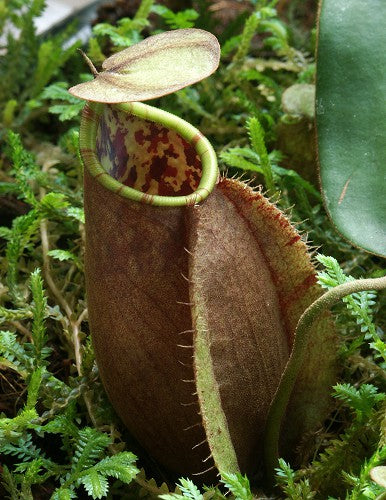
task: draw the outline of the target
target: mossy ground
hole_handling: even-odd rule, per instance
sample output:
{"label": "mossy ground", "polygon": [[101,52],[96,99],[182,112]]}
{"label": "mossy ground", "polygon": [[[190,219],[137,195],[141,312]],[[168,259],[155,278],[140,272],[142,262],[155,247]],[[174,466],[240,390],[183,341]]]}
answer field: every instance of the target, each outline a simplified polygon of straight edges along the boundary
{"label": "mossy ground", "polygon": [[[84,224],[82,204],[82,169],[78,155],[79,116],[83,103],[68,94],[66,88],[90,76],[76,50],[80,41],[63,50],[63,43],[73,28],[42,39],[34,34],[33,19],[43,9],[43,0],[0,2],[0,30],[10,22],[20,30],[19,38],[8,36],[7,51],[0,56],[1,161],[0,182],[1,251],[0,318],[2,323],[0,341],[0,444],[2,481],[0,496],[14,499],[49,498],[151,498],[174,491],[176,479],[157,466],[132,439],[112,411],[99,380],[89,336],[83,273]],[[291,210],[291,217],[318,252],[336,259],[322,262],[326,267],[325,286],[333,286],[346,279],[341,272],[357,277],[375,277],[383,275],[381,259],[353,247],[336,233],[324,210],[318,185],[316,157],[310,145],[314,140],[313,122],[308,116],[286,115],[281,106],[281,93],[295,83],[314,84],[314,30],[316,10],[315,2],[257,1],[233,2],[180,2],[174,11],[153,1],[145,0],[125,18],[97,24],[86,50],[97,66],[109,54],[156,31],[193,26],[215,32],[223,48],[220,69],[207,80],[151,103],[179,115],[200,129],[211,141],[217,151],[222,172],[228,175],[243,175],[255,185],[262,184],[282,210]],[[355,303],[343,303],[334,309],[341,345],[340,385],[331,390],[335,403],[324,426],[298,443],[298,463],[291,469],[283,461],[277,477],[280,486],[273,494],[275,498],[372,499],[382,494],[382,488],[369,478],[370,468],[386,461],[385,377],[385,346],[382,340],[381,297],[366,293],[355,298]],[[220,488],[209,488],[203,498],[222,498],[227,489],[235,498],[252,499],[247,479],[224,475]],[[191,482],[181,481],[176,494],[198,499],[203,495]],[[250,477],[254,498],[264,498],[264,487],[256,486]]]}

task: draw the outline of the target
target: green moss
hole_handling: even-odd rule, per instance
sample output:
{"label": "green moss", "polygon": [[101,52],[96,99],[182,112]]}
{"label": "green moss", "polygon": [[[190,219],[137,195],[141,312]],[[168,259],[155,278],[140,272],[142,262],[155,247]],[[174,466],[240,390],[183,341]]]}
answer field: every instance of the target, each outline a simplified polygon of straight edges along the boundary
{"label": "green moss", "polygon": [[[80,101],[69,97],[65,89],[85,78],[87,71],[75,50],[79,43],[62,50],[65,32],[43,40],[35,34],[33,20],[43,7],[42,0],[0,2],[0,31],[8,22],[20,29],[20,37],[8,35],[7,52],[0,55],[1,154],[0,195],[0,254],[0,362],[2,391],[0,425],[0,450],[3,466],[0,496],[14,499],[51,498],[102,497],[108,492],[116,498],[154,498],[161,493],[167,498],[223,498],[226,491],[235,498],[250,500],[252,493],[247,479],[224,470],[221,488],[195,486],[191,481],[181,479],[175,491],[174,480],[166,471],[160,471],[118,421],[100,383],[88,331],[83,273],[84,223],[82,204],[82,168],[77,154]],[[245,173],[254,185],[263,182],[263,188],[281,193],[275,200],[282,209],[292,207],[292,218],[323,253],[338,260],[325,262],[326,272],[319,277],[329,287],[350,276],[382,277],[382,260],[350,246],[336,232],[325,213],[318,190],[303,178],[298,164],[304,160],[310,168],[316,165],[312,151],[299,151],[298,142],[285,136],[287,159],[273,145],[283,146],[277,131],[284,114],[280,103],[283,92],[296,83],[312,83],[313,59],[308,46],[292,46],[293,32],[299,41],[309,38],[308,27],[300,37],[299,27],[279,19],[271,1],[250,2],[250,12],[237,15],[230,26],[237,27],[230,37],[225,21],[203,1],[197,2],[197,16],[191,12],[168,14],[159,8],[149,17],[153,3],[145,0],[134,18],[95,28],[89,54],[95,62],[126,45],[165,27],[165,22],[188,22],[198,28],[217,27],[224,51],[220,67],[210,78],[151,104],[184,118],[209,137],[221,161],[220,168],[229,175]],[[385,352],[380,311],[384,297],[358,296],[334,309],[341,340],[341,384],[330,390],[336,397],[329,419],[316,435],[304,436],[298,447],[298,463],[289,465],[279,462],[278,487],[274,494],[279,498],[374,498],[382,493],[382,487],[370,479],[371,468],[385,463]],[[264,498],[261,476],[259,470],[250,480],[254,497]],[[254,140],[249,148],[248,129],[259,122],[259,149]],[[138,473],[133,451],[146,470]]]}

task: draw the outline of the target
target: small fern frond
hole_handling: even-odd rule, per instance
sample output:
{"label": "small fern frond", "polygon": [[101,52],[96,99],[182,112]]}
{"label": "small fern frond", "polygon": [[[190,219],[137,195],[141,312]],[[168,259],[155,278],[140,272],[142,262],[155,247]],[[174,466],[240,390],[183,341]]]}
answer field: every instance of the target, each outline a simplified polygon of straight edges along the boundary
{"label": "small fern frond", "polygon": [[39,207],[39,211],[46,217],[50,217],[60,215],[58,216],[63,216],[63,212],[65,212],[68,208],[70,204],[67,198],[64,194],[56,192],[50,192],[41,199]]}
{"label": "small fern frond", "polygon": [[386,394],[382,393],[378,393],[378,389],[374,386],[370,384],[363,384],[357,389],[350,384],[346,383],[347,384],[337,384],[334,388],[335,393],[334,396],[343,401],[356,412],[358,418],[367,418],[372,412],[375,406],[386,398]]}
{"label": "small fern frond", "polygon": [[7,331],[0,331],[0,361],[13,369],[24,378],[26,378],[29,370],[31,369],[31,358],[20,343],[18,341],[15,333]]}
{"label": "small fern frond", "polygon": [[181,478],[177,484],[177,488],[182,494],[176,492],[159,495],[159,498],[166,500],[178,500],[182,499],[199,500],[204,500],[204,497],[196,485],[189,479]]}
{"label": "small fern frond", "polygon": [[243,170],[255,172],[263,174],[263,169],[258,165],[246,159],[242,156],[234,153],[230,151],[225,151],[220,154],[220,159],[225,162],[228,166],[238,168]]}
{"label": "small fern frond", "polygon": [[250,485],[247,476],[244,476],[239,473],[237,474],[225,473],[221,472],[221,481],[226,487],[234,496],[235,500],[253,500],[253,496],[250,489]]}
{"label": "small fern frond", "polygon": [[11,159],[20,194],[22,195],[25,201],[33,207],[36,207],[37,201],[33,188],[31,186],[31,179],[33,179],[39,174],[40,170],[36,164],[31,153],[27,152],[24,148],[21,141],[20,135],[9,130],[7,138],[10,159]]}
{"label": "small fern frond", "polygon": [[103,452],[111,442],[111,440],[109,436],[95,429],[87,427],[79,431],[79,432],[71,470],[72,474],[76,474],[94,465],[95,463],[100,457]]}
{"label": "small fern frond", "polygon": [[57,82],[44,89],[40,97],[43,99],[52,100],[57,102],[56,104],[52,104],[49,108],[50,113],[58,115],[59,121],[64,121],[71,120],[75,118],[78,118],[84,106],[84,101],[81,100],[70,94],[67,89],[69,85],[64,82]]}
{"label": "small fern frond", "polygon": [[[346,304],[348,310],[353,317],[360,328],[360,332],[364,334],[366,339],[372,339],[373,341],[370,345],[386,363],[386,344],[380,339],[373,321],[373,308],[375,301],[377,295],[375,291],[364,291],[349,295],[342,299]],[[327,270],[318,273],[318,282],[323,287],[329,289],[344,283],[355,280],[352,276],[345,275],[336,259],[332,257],[320,254],[315,257]]]}
{"label": "small fern frond", "polygon": [[262,170],[268,190],[273,192],[275,188],[273,177],[272,167],[267,150],[265,145],[264,136],[264,131],[257,117],[255,116],[250,118],[247,122],[247,129],[250,140],[252,147],[259,157]]}
{"label": "small fern frond", "polygon": [[51,500],[72,500],[76,498],[77,498],[77,496],[74,489],[70,487],[61,487],[55,491],[51,497]]}
{"label": "small fern frond", "polygon": [[350,474],[345,474],[346,481],[354,487],[345,500],[355,500],[363,498],[381,498],[381,494],[385,492],[384,483],[383,486],[377,484],[373,477],[370,476],[371,470],[375,467],[382,468],[378,467],[386,461],[386,447],[383,447],[375,452],[368,460],[365,460],[358,475]]}
{"label": "small fern frond", "polygon": [[[28,308],[24,307],[25,308],[13,309],[8,309],[2,306],[0,306],[0,322],[14,321],[23,320],[30,318],[33,316],[33,312]],[[1,238],[1,234],[0,232],[0,236]]]}
{"label": "small fern frond", "polygon": [[130,483],[139,472],[139,470],[134,464],[137,458],[135,455],[129,452],[121,452],[112,456],[104,458],[93,467],[97,472],[103,475],[108,476],[114,477],[120,480],[125,483]]}
{"label": "small fern frond", "polygon": [[107,477],[99,473],[94,469],[92,469],[87,472],[87,475],[82,476],[79,480],[79,483],[83,485],[88,494],[94,499],[98,499],[102,498],[107,495],[109,487]]}
{"label": "small fern frond", "polygon": [[188,9],[175,13],[170,9],[162,5],[156,5],[152,7],[152,11],[156,13],[162,17],[167,25],[172,29],[183,29],[190,28],[194,27],[194,22],[199,16],[198,12],[193,9]]}
{"label": "small fern frond", "polygon": [[238,41],[238,47],[236,52],[233,58],[232,62],[237,63],[244,61],[249,51],[252,39],[255,34],[257,30],[258,25],[260,21],[260,17],[258,12],[255,12],[246,20],[243,31],[239,40]]}
{"label": "small fern frond", "polygon": [[47,305],[47,299],[44,292],[43,283],[40,269],[36,269],[31,275],[30,280],[30,287],[33,300],[33,304],[32,308],[33,312],[32,333],[33,342],[36,356],[36,363],[39,364],[42,359],[42,351],[47,341],[47,337],[45,325],[45,321]]}
{"label": "small fern frond", "polygon": [[[41,450],[34,444],[32,435],[22,430],[30,427],[34,427],[32,421],[36,419],[38,414],[33,410],[26,410],[19,415],[12,419],[0,419],[0,450],[2,454],[13,456],[20,460],[31,460],[42,454]],[[11,422],[4,422],[4,420],[8,420]]]}
{"label": "small fern frond", "polygon": [[35,208],[29,212],[14,219],[12,225],[10,237],[6,247],[7,271],[7,284],[9,289],[9,293],[16,305],[24,303],[20,294],[17,283],[19,274],[18,265],[19,258],[22,256],[25,249],[31,242],[38,230],[41,221],[41,217]]}
{"label": "small fern frond", "polygon": [[144,19],[147,20],[152,10],[153,4],[154,4],[154,0],[141,0],[141,2],[138,8],[134,17],[134,20]]}
{"label": "small fern frond", "polygon": [[75,220],[82,223],[83,224],[85,223],[85,219],[84,212],[83,208],[75,207],[68,207],[66,211],[67,216],[74,219]]}
{"label": "small fern frond", "polygon": [[40,389],[42,382],[45,368],[41,366],[34,370],[29,378],[28,383],[28,388],[27,386],[28,393],[27,400],[25,408],[27,409],[31,409],[35,408],[37,402]]}
{"label": "small fern frond", "polygon": [[36,430],[40,434],[49,433],[56,434],[60,434],[66,437],[72,437],[77,436],[79,431],[73,421],[73,416],[68,416],[68,410],[66,413],[55,415],[55,417],[44,425],[37,427]]}
{"label": "small fern frond", "polygon": [[314,498],[316,493],[312,491],[308,480],[303,480],[299,479],[299,474],[293,471],[291,467],[283,459],[279,459],[279,467],[275,469],[276,475],[277,483],[285,494],[287,499],[292,500],[310,500]]}
{"label": "small fern frond", "polygon": [[17,487],[17,482],[14,476],[10,471],[6,465],[4,464],[2,467],[3,470],[1,475],[2,479],[2,485],[8,494],[10,499],[15,500],[20,498],[19,493],[19,491]]}

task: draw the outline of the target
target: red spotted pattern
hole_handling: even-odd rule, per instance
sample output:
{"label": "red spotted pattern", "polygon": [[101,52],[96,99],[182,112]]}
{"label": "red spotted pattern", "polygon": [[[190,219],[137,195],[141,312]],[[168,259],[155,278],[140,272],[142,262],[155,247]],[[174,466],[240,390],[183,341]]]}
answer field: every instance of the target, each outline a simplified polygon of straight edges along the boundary
{"label": "red spotted pattern", "polygon": [[99,120],[96,143],[96,149],[97,157],[107,173],[123,184],[138,190],[147,195],[176,196],[187,196],[197,189],[201,178],[202,168],[200,158],[194,147],[201,137],[196,135],[191,145],[177,133],[157,123],[128,114],[106,106],[104,113]]}

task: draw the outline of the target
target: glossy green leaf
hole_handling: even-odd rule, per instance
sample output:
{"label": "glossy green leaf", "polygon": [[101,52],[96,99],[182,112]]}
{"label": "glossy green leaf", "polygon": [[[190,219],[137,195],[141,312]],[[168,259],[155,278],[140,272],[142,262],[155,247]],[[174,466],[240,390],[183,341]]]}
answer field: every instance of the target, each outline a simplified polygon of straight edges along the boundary
{"label": "glossy green leaf", "polygon": [[215,36],[206,31],[198,29],[179,29],[152,36],[106,59],[102,66],[104,71],[97,74],[94,80],[77,85],[69,89],[70,93],[80,98],[95,102],[114,103],[140,101],[152,99],[174,92],[189,85],[204,79],[216,70],[219,64],[220,50],[219,44]]}
{"label": "glossy green leaf", "polygon": [[386,233],[385,229],[386,211],[385,179],[386,169],[386,145],[385,137],[386,115],[386,33],[384,20],[386,16],[386,2],[382,0],[323,0],[320,9],[317,60],[316,114],[321,183],[327,211],[339,232],[355,245],[375,254],[386,255]]}

